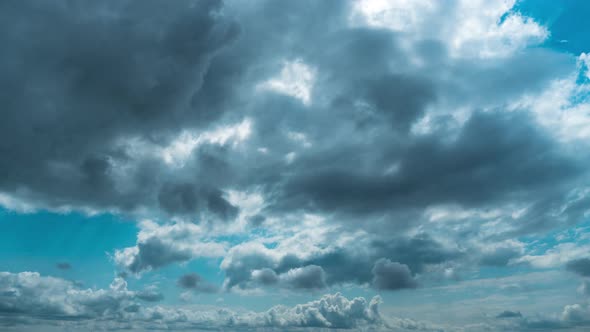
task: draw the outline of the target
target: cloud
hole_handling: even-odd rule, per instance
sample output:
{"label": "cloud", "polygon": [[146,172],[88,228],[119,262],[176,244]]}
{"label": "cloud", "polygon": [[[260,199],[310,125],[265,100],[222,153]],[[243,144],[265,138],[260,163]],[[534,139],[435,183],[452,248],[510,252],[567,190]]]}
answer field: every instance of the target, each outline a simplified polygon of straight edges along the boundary
{"label": "cloud", "polygon": [[251,277],[253,281],[262,285],[273,285],[279,282],[279,276],[277,275],[275,271],[269,268],[264,268],[257,270],[253,270],[251,273]]}
{"label": "cloud", "polygon": [[195,273],[190,273],[181,276],[177,281],[177,285],[182,288],[194,290],[199,292],[210,293],[214,293],[218,291],[218,289],[215,285],[211,284],[204,280],[203,280],[201,276]]}
{"label": "cloud", "polygon": [[[171,6],[150,2],[141,8],[115,2],[89,6],[25,4],[7,6],[6,14],[16,17],[30,6],[52,13],[39,20],[28,20],[20,32],[6,26],[2,36],[13,60],[23,68],[5,65],[3,76],[17,92],[5,94],[10,110],[4,120],[6,138],[22,143],[2,168],[6,177],[0,188],[10,206],[38,206],[57,209],[108,210],[181,217],[195,221],[232,221],[238,214],[238,208],[226,199],[226,190],[259,188],[273,214],[298,209],[321,213],[334,212],[347,219],[387,214],[394,220],[411,211],[446,202],[479,209],[516,200],[529,205],[549,196],[547,188],[558,188],[581,172],[579,161],[563,152],[523,111],[508,112],[504,109],[513,98],[542,90],[550,80],[576,67],[574,58],[546,50],[528,50],[523,47],[543,41],[547,33],[539,24],[511,10],[514,2],[468,4],[453,0],[447,9],[435,4],[403,7],[404,13],[421,13],[417,30],[398,34],[396,8],[340,2],[290,4],[286,11],[264,0],[256,4],[257,11],[233,2],[223,7],[219,1],[198,2],[182,1]],[[13,36],[31,34],[38,30],[46,32],[29,49]],[[35,121],[36,133],[18,129],[23,108]],[[79,37],[83,32],[105,40],[101,48]],[[257,15],[271,16],[284,23],[271,29]],[[35,86],[28,87],[14,75],[23,72],[34,78]],[[32,107],[31,100],[59,100],[61,104]],[[432,35],[422,30],[435,24],[448,27]],[[57,110],[54,118],[35,116],[45,108]],[[31,63],[31,49],[48,61]],[[460,26],[474,24],[479,32],[471,34]],[[295,98],[284,95],[285,87],[293,87]],[[58,77],[46,89],[48,77]],[[256,151],[262,148],[269,152],[262,157]],[[84,21],[72,28],[78,15]],[[35,155],[38,162],[32,163],[26,156]],[[486,138],[499,134],[497,143]],[[295,51],[305,43],[307,52]],[[293,140],[292,132],[306,141]],[[62,150],[52,155],[54,144]],[[486,54],[472,54],[479,48]]]}
{"label": "cloud", "polygon": [[[132,2],[109,1],[98,4],[73,4],[62,0],[52,3],[15,2],[3,4],[0,41],[8,50],[0,66],[2,92],[0,100],[5,110],[0,128],[2,141],[12,143],[1,147],[3,154],[12,156],[0,161],[0,169],[5,176],[0,184],[0,191],[14,201],[22,200],[37,208],[59,209],[132,211],[140,207],[153,209],[156,193],[160,185],[155,177],[171,178],[157,161],[134,160],[132,148],[119,142],[137,137],[163,145],[173,133],[185,128],[202,128],[218,118],[222,112],[201,100],[196,94],[203,87],[206,73],[212,59],[239,34],[237,25],[222,15],[222,3],[216,0],[199,2],[181,0],[173,5],[151,0],[139,6]],[[24,17],[28,17],[23,25],[14,25]],[[174,117],[182,121],[170,121]],[[92,42],[86,36],[93,36]]]}
{"label": "cloud", "polygon": [[205,315],[199,315],[183,309],[157,307],[152,311],[146,311],[153,317],[157,317],[163,323],[170,325],[188,323],[193,326],[211,326],[219,328],[228,327],[239,329],[266,328],[272,330],[277,330],[293,328],[330,328],[349,329],[379,327],[385,326],[379,311],[380,298],[376,297],[368,302],[364,298],[358,297],[350,300],[338,293],[333,295],[324,295],[319,300],[297,305],[293,307],[279,306],[273,307],[267,311],[258,313],[248,312],[238,314],[228,310],[221,310]]}
{"label": "cloud", "polygon": [[495,317],[501,319],[508,318],[521,318],[523,317],[521,313],[518,311],[511,311],[507,310],[500,313]]}
{"label": "cloud", "polygon": [[276,307],[269,310],[266,314],[271,317],[276,317],[280,319],[271,319],[270,325],[286,327],[318,327],[341,328],[352,328],[359,327],[367,323],[380,325],[381,319],[378,306],[381,301],[379,297],[373,298],[369,303],[363,298],[356,298],[349,300],[338,293],[333,295],[325,295],[319,300],[296,306],[292,308]]}
{"label": "cloud", "polygon": [[578,293],[584,296],[590,296],[590,280],[586,279],[584,280],[583,280],[579,287],[577,289]]}
{"label": "cloud", "polygon": [[590,247],[588,244],[573,242],[565,242],[563,243],[559,243],[553,247],[548,249],[544,253],[536,255],[524,255],[514,262],[527,263],[535,267],[545,268],[554,267],[565,265],[567,269],[583,276],[587,263],[585,258],[587,251]]}
{"label": "cloud", "polygon": [[581,258],[579,259],[575,259],[568,262],[567,262],[566,266],[567,270],[568,270],[585,277],[590,277],[590,259],[588,258]]}
{"label": "cloud", "polygon": [[280,73],[279,77],[271,79],[258,85],[257,89],[266,89],[291,96],[300,99],[305,104],[309,104],[311,101],[311,90],[313,87],[315,73],[313,69],[310,68],[300,61],[293,61],[291,62],[286,62]]}
{"label": "cloud", "polygon": [[198,215],[201,213],[209,211],[213,215],[218,217],[222,220],[229,220],[235,218],[237,214],[237,208],[229,203],[226,199],[222,197],[222,192],[218,190],[212,190],[198,189],[190,183],[176,184],[167,183],[163,185],[158,194],[158,200],[160,205],[164,210],[174,214],[179,214]]}
{"label": "cloud", "polygon": [[[120,278],[116,278],[108,289],[81,289],[71,282],[57,278],[40,276],[37,272],[24,272],[15,274],[0,271],[0,317],[7,318],[19,317],[28,320],[28,324],[42,324],[44,320],[59,321],[65,326],[75,321],[79,328],[91,323],[96,319],[105,326],[120,327],[130,323],[137,327],[156,329],[166,326],[178,329],[190,327],[227,328],[243,329],[260,328],[280,329],[313,327],[351,329],[369,327],[380,327],[384,324],[379,311],[380,297],[375,297],[369,302],[361,297],[349,299],[339,294],[321,296],[319,300],[297,305],[293,307],[277,306],[263,312],[234,312],[228,309],[202,310],[162,305],[146,307],[133,301],[136,298],[151,301],[152,296],[145,297],[146,292],[135,292],[128,290],[126,282]],[[106,318],[116,319],[109,322]]]}
{"label": "cloud", "polygon": [[583,323],[587,323],[583,325],[588,325],[590,322],[590,308],[586,305],[574,304],[572,305],[568,305],[564,307],[562,314],[562,320],[566,322]]}
{"label": "cloud", "polygon": [[388,290],[393,290],[407,288],[415,288],[417,284],[412,275],[410,270],[407,265],[401,264],[397,262],[393,262],[388,259],[383,258],[376,261],[372,271],[373,275],[374,275],[372,283],[377,289]]}
{"label": "cloud", "polygon": [[517,1],[479,1],[475,2],[464,0],[451,1],[444,4],[433,1],[402,1],[396,2],[364,0],[355,2],[353,14],[350,19],[357,24],[367,24],[371,26],[390,29],[410,33],[417,38],[429,37],[445,41],[455,57],[475,57],[484,58],[509,56],[515,52],[529,45],[535,45],[544,41],[549,35],[548,29],[531,18],[523,16],[512,8]]}
{"label": "cloud", "polygon": [[164,299],[164,295],[159,291],[155,285],[152,285],[147,287],[143,290],[135,292],[135,294],[136,298],[147,302],[158,302],[163,300]]}
{"label": "cloud", "polygon": [[44,277],[35,272],[23,272],[15,274],[0,271],[0,304],[0,316],[23,316],[32,318],[61,320],[78,319],[84,319],[114,314],[123,308],[125,304],[130,303],[138,294],[128,290],[126,283],[122,278],[116,278],[111,284],[109,289],[81,289],[72,282],[57,278],[49,277]]}
{"label": "cloud", "polygon": [[[401,151],[380,151],[397,156],[399,166],[395,174],[384,174],[376,169],[371,172],[359,172],[353,167],[346,167],[321,159],[300,165],[306,169],[319,169],[319,171],[307,172],[303,171],[286,182],[281,200],[290,207],[303,206],[322,211],[332,210],[364,214],[397,209],[418,208],[436,204],[458,203],[464,206],[479,206],[502,202],[511,197],[542,193],[550,187],[553,180],[555,185],[580,171],[579,166],[561,153],[530,121],[527,115],[498,112],[474,113],[461,130],[453,143],[446,143],[436,134],[416,141]],[[483,132],[486,137],[503,133],[500,141],[494,142],[481,138]],[[518,160],[532,160],[541,155],[545,157],[536,163],[522,162]],[[543,182],[537,181],[542,174]]]}
{"label": "cloud", "polygon": [[320,266],[314,265],[309,265],[303,267],[295,268],[291,269],[284,273],[279,276],[280,281],[284,282],[291,287],[297,289],[321,289],[326,287],[326,278],[324,270]]}
{"label": "cloud", "polygon": [[[310,231],[309,237],[303,232],[299,232],[297,237],[277,241],[275,246],[270,248],[259,242],[247,242],[232,247],[224,258],[220,267],[225,273],[224,289],[229,290],[234,288],[247,289],[261,287],[278,287],[296,289],[318,289],[342,284],[373,285],[378,288],[395,289],[394,283],[399,282],[399,288],[413,288],[417,286],[413,273],[425,273],[461,258],[462,254],[458,249],[444,245],[425,234],[420,234],[410,238],[399,237],[389,242],[385,242],[378,238],[341,233],[331,233],[323,234],[322,226],[315,225],[315,231]],[[345,240],[341,243],[329,239],[332,235]],[[305,242],[305,249],[297,246]],[[332,241],[333,246],[324,246]]]}
{"label": "cloud", "polygon": [[60,262],[56,264],[56,268],[57,268],[61,270],[67,270],[71,269],[72,265],[66,262]]}
{"label": "cloud", "polygon": [[202,228],[191,223],[182,223],[159,225],[151,221],[145,221],[141,223],[141,229],[138,235],[138,240],[136,246],[116,250],[113,256],[114,262],[119,266],[131,272],[136,274],[165,266],[174,263],[185,262],[198,257],[218,257],[223,255],[225,251],[225,244],[212,241],[196,241],[195,238],[205,238]]}
{"label": "cloud", "polygon": [[[383,234],[387,224],[393,229],[414,227],[423,208],[452,203],[464,208],[485,209],[516,203],[535,206],[519,225],[523,233],[549,226],[551,211],[564,203],[567,187],[583,173],[584,157],[571,155],[523,109],[508,109],[520,97],[543,91],[551,81],[576,71],[576,58],[549,50],[525,48],[543,41],[547,31],[536,22],[512,11],[513,2],[467,4],[453,0],[447,9],[437,5],[403,5],[404,13],[420,13],[430,20],[401,25],[395,8],[343,2],[297,2],[284,9],[264,0],[255,5],[256,10],[233,2],[224,6],[218,1],[197,2],[182,1],[171,6],[152,2],[138,9],[132,4],[108,3],[88,6],[24,4],[7,6],[13,18],[35,5],[51,14],[20,27],[23,36],[41,29],[46,37],[30,46],[47,61],[31,63],[31,50],[20,42],[14,27],[2,31],[12,59],[24,59],[20,71],[14,66],[1,67],[17,92],[5,94],[10,110],[4,120],[6,140],[23,142],[1,168],[6,179],[0,184],[1,201],[12,206],[135,212],[156,219],[171,217],[197,222],[235,221],[240,209],[227,198],[229,190],[257,190],[267,204],[263,215],[268,219],[294,210],[322,214],[333,213],[340,222],[352,225],[357,218],[366,218],[371,231]],[[106,44],[99,48],[79,37],[80,31],[103,38]],[[33,131],[20,130],[22,109],[34,120]],[[26,89],[15,73],[34,78],[35,86]],[[258,15],[275,18],[282,25],[271,28]],[[60,100],[32,108],[31,100]],[[422,29],[438,25],[446,28],[431,34]],[[478,34],[460,28],[474,23]],[[284,88],[294,86],[295,96],[285,95]],[[48,118],[35,113],[53,111],[58,115]],[[82,25],[72,28],[76,16],[83,17]],[[47,86],[48,77],[59,77]],[[26,159],[35,154],[37,163]],[[61,146],[54,155],[51,146]]]}

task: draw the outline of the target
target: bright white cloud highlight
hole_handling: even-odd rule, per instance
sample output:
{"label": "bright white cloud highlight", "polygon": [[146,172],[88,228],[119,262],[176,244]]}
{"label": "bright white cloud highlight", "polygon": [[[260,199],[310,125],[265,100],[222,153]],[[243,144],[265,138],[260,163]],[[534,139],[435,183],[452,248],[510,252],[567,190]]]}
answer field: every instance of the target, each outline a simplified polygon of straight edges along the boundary
{"label": "bright white cloud highlight", "polygon": [[257,86],[258,89],[274,91],[274,92],[290,96],[299,99],[306,105],[311,103],[311,96],[316,74],[316,70],[299,60],[285,62],[281,71],[278,76],[270,79],[262,83]]}
{"label": "bright white cloud highlight", "polygon": [[166,147],[162,148],[160,153],[163,159],[166,163],[171,165],[182,166],[186,160],[190,157],[193,151],[201,144],[213,144],[222,145],[229,144],[236,145],[246,140],[252,134],[252,123],[250,119],[246,118],[241,122],[236,124],[220,127],[214,130],[197,133],[186,131],[182,133]]}
{"label": "bright white cloud highlight", "polygon": [[549,35],[547,29],[531,19],[511,11],[515,4],[516,0],[459,0],[455,1],[411,0],[390,1],[384,0],[362,0],[355,3],[354,10],[350,20],[353,25],[366,25],[399,31],[410,36],[414,39],[435,38],[446,44],[449,48],[451,55],[458,57],[472,57],[487,58],[507,56],[527,46],[537,44],[545,40]]}

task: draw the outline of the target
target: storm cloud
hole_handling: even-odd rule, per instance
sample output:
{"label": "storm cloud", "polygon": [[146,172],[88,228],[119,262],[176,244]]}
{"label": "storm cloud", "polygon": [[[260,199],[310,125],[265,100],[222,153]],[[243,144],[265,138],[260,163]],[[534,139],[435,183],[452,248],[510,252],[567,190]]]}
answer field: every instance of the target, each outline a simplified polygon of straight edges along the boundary
{"label": "storm cloud", "polygon": [[[61,1],[53,3],[10,1],[2,4],[2,29],[0,40],[7,50],[0,65],[2,91],[0,101],[4,106],[0,151],[5,157],[0,162],[0,169],[4,175],[0,185],[0,190],[47,208],[80,207],[128,211],[139,206],[151,206],[159,186],[152,178],[158,167],[157,160],[137,164],[134,171],[121,173],[119,167],[130,162],[132,152],[120,141],[136,137],[158,144],[166,143],[172,133],[186,127],[202,128],[222,114],[210,107],[196,107],[195,94],[202,86],[210,62],[217,52],[239,35],[237,25],[218,14],[223,6],[219,1],[180,1],[173,5],[159,2],[109,1],[98,4]],[[226,208],[221,198],[210,195],[209,204],[216,211]],[[32,19],[21,20],[26,15]]]}

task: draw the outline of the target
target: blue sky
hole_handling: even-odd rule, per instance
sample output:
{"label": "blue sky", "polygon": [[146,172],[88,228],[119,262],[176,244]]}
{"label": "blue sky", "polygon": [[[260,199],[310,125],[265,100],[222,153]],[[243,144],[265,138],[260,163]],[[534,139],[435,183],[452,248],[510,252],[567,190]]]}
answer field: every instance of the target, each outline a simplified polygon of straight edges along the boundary
{"label": "blue sky", "polygon": [[63,2],[9,1],[0,4],[0,40],[5,50],[0,65],[0,211],[0,331],[133,329],[137,330],[260,330],[279,331],[332,329],[378,331],[587,330],[590,326],[590,175],[588,171],[590,132],[590,3],[581,0],[315,1],[115,1],[71,3]]}

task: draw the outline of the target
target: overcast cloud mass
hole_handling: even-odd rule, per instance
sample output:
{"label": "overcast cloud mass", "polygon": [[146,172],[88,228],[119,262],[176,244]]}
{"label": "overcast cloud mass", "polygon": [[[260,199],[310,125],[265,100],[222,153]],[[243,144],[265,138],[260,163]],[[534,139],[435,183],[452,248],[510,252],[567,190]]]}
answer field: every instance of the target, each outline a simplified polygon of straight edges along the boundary
{"label": "overcast cloud mass", "polygon": [[584,331],[590,328],[590,29],[590,4],[582,0],[322,0],[173,0],[36,1],[8,0],[0,2],[0,298],[0,331],[211,330],[315,331],[324,329],[374,331]]}

